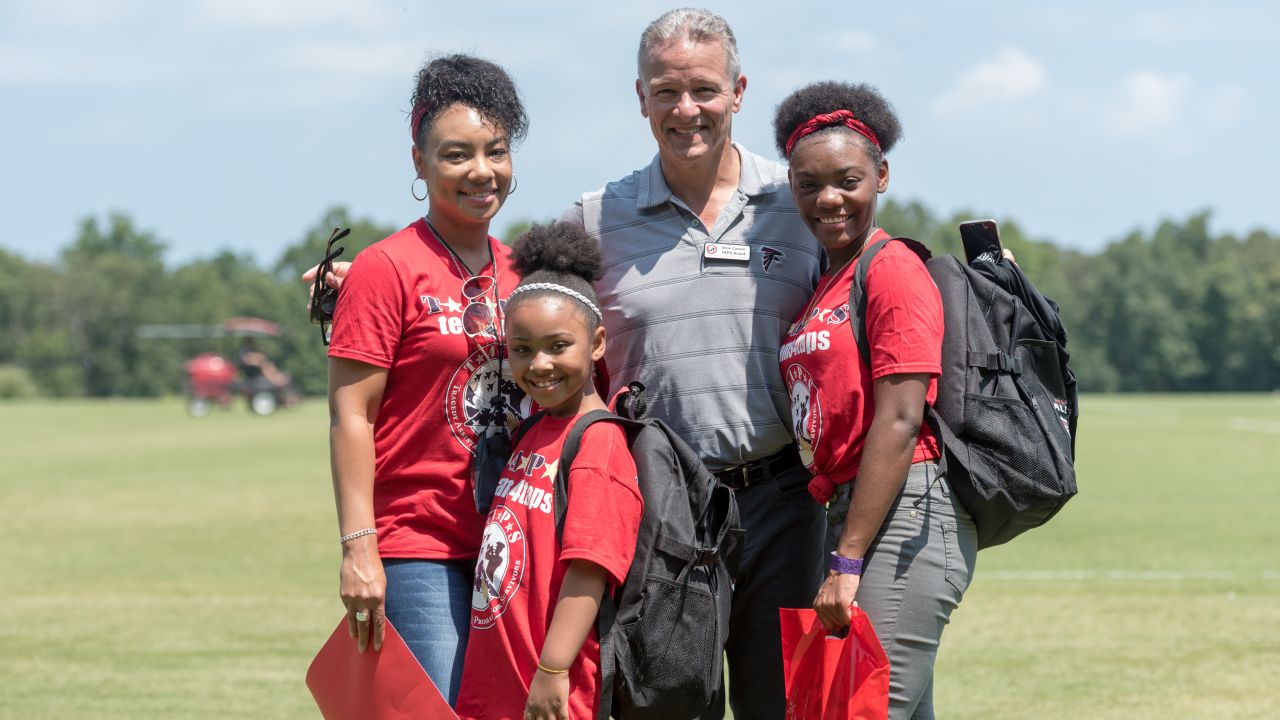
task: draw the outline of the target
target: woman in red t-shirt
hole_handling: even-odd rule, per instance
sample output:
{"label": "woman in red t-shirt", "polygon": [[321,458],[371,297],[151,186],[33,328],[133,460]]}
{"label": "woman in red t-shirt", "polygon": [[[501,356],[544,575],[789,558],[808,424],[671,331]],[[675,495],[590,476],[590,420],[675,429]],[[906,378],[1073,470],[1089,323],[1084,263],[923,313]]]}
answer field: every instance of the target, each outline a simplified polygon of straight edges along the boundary
{"label": "woman in red t-shirt", "polygon": [[426,216],[362,252],[347,271],[335,312],[329,366],[331,464],[342,547],[340,593],[360,648],[381,646],[385,618],[389,619],[450,703],[456,698],[467,634],[472,574],[484,524],[473,493],[472,468],[475,449],[485,437],[508,433],[529,410],[525,394],[511,381],[501,341],[501,303],[516,284],[505,246],[489,236],[490,223],[515,185],[510,152],[526,133],[527,119],[511,77],[497,65],[470,56],[456,55],[434,59],[421,68],[412,101],[411,126],[415,198],[429,200]]}
{"label": "woman in red t-shirt", "polygon": [[810,492],[828,507],[830,571],[813,604],[828,628],[847,627],[854,599],[871,619],[890,659],[890,717],[931,719],[933,666],[942,630],[970,581],[977,544],[973,522],[937,473],[938,443],[922,421],[926,402],[934,400],[941,363],[943,320],[941,299],[921,259],[900,243],[888,243],[868,268],[866,321],[871,363],[863,362],[850,329],[849,293],[856,261],[865,244],[890,236],[876,225],[876,198],[887,189],[890,169],[884,156],[901,136],[901,127],[889,104],[870,86],[825,82],[803,87],[781,102],[774,121],[776,144],[790,162],[790,184],[800,216],[827,251],[829,264],[811,301],[792,326],[779,353],[792,407],[793,427],[803,458],[814,476]]}
{"label": "woman in red t-shirt", "polygon": [[481,556],[475,566],[471,611],[471,629],[457,710],[463,720],[590,720],[596,716],[600,695],[599,644],[594,627],[605,587],[622,584],[633,558],[642,508],[635,467],[622,428],[607,422],[587,427],[567,478],[567,500],[562,530],[557,538],[554,486],[565,437],[583,413],[607,408],[591,382],[592,369],[605,350],[605,332],[591,282],[600,276],[600,254],[597,245],[578,225],[535,226],[517,241],[514,261],[523,278],[507,303],[506,335],[514,379],[545,412],[522,436],[500,478],[484,531]]}

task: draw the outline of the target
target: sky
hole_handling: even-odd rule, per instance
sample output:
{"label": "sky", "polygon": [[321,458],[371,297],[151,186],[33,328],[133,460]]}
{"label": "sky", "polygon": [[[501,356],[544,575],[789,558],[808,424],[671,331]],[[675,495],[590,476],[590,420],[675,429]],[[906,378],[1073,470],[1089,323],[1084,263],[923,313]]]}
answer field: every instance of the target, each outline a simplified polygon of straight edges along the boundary
{"label": "sky", "polygon": [[[656,147],[634,92],[636,42],[646,24],[674,5],[646,2],[348,0],[0,0],[0,247],[32,260],[51,261],[75,236],[82,219],[121,210],[167,245],[169,262],[182,263],[227,249],[270,265],[335,203],[378,223],[402,228],[426,210],[410,196],[409,99],[418,67],[436,53],[469,52],[503,64],[516,79],[531,119],[530,133],[514,157],[518,187],[491,227],[496,235],[516,221],[553,219],[579,196],[650,162]],[[890,198],[921,201],[936,212],[1015,218],[1031,236],[1090,252],[1161,221],[1211,209],[1213,232],[1280,231],[1280,204],[1272,197],[1280,92],[1273,70],[1280,66],[1280,4],[1259,2],[976,2],[848,3],[743,0],[705,3],[734,27],[748,84],[742,110],[733,121],[734,138],[755,152],[776,159],[769,126],[778,101],[804,83],[828,79],[873,83],[893,103],[904,126],[904,139],[890,155]]]}

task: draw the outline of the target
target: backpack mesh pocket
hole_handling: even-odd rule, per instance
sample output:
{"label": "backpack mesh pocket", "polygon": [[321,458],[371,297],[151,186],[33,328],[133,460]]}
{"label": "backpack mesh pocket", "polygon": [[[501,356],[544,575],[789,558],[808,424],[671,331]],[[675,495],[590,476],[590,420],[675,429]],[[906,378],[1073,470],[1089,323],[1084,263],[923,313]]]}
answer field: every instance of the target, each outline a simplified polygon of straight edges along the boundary
{"label": "backpack mesh pocket", "polygon": [[1044,432],[1029,409],[1019,401],[995,397],[987,397],[970,394],[965,397],[964,426],[971,458],[980,461],[969,469],[975,480],[994,487],[1003,487],[1015,504],[1033,503],[1047,496],[1056,496],[1060,484],[1049,459],[1035,450],[1043,445],[1032,439],[1042,437]]}
{"label": "backpack mesh pocket", "polygon": [[717,628],[704,620],[715,616],[714,602],[710,591],[690,583],[677,583],[668,579],[650,577],[646,579],[643,612],[633,632],[636,656],[642,659],[640,673],[644,685],[655,690],[694,695],[700,695],[715,687],[718,679],[710,675],[711,669],[720,669],[718,654],[723,650],[717,643]]}

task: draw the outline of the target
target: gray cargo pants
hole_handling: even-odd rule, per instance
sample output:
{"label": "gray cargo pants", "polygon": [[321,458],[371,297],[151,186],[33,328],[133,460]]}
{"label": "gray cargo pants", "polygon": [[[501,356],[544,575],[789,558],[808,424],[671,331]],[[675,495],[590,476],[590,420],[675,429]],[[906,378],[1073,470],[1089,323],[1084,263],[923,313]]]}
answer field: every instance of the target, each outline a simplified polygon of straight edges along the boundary
{"label": "gray cargo pants", "polygon": [[[865,558],[866,562],[855,600],[869,617],[890,661],[890,719],[895,720],[933,720],[933,669],[942,632],[972,579],[977,547],[976,532],[972,519],[953,495],[932,461],[912,464],[902,490]],[[839,486],[828,507],[827,553],[834,549],[847,515],[852,483]]]}

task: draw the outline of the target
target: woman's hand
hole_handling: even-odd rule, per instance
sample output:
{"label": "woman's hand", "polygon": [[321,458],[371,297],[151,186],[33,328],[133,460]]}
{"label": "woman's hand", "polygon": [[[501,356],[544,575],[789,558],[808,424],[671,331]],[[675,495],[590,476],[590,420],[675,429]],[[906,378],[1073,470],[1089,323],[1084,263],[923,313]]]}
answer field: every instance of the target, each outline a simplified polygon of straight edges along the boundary
{"label": "woman's hand", "polygon": [[[350,269],[352,263],[344,261],[336,261],[332,263],[332,271],[326,274],[325,282],[328,286],[335,289],[340,289]],[[311,267],[302,274],[301,281],[305,283],[309,286],[309,293],[314,292],[314,282],[318,271],[319,265]]]}
{"label": "woman's hand", "polygon": [[[343,556],[340,572],[340,595],[347,610],[350,636],[358,639],[358,649],[362,654],[367,648],[372,634],[373,650],[380,650],[383,644],[385,623],[385,597],[386,577],[376,544],[376,535],[367,535],[348,542],[343,548]],[[368,614],[362,621],[357,613]]]}
{"label": "woman's hand", "polygon": [[837,573],[833,571],[829,573],[816,595],[813,606],[820,620],[830,633],[849,627],[852,619],[851,612],[860,580],[858,575]]}
{"label": "woman's hand", "polygon": [[569,673],[546,673],[539,670],[533,674],[533,682],[529,683],[529,701],[524,704],[524,720],[569,720]]}

